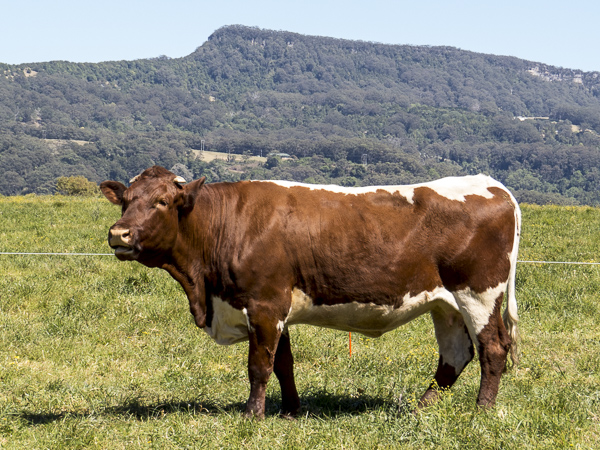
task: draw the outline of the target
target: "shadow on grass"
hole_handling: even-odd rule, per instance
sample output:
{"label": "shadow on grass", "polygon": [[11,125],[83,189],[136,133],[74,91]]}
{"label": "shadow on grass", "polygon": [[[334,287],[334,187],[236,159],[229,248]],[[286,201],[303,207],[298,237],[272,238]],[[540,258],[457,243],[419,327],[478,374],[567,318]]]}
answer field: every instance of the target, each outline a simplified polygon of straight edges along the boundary
{"label": "shadow on grass", "polygon": [[[244,414],[246,402],[236,402],[225,405],[221,405],[215,402],[196,399],[191,401],[158,402],[154,404],[142,404],[135,400],[131,401],[119,406],[109,407],[87,412],[72,412],[66,411],[59,413],[20,413],[20,418],[30,425],[42,425],[68,419],[84,419],[102,416],[118,416],[138,420],[160,419],[170,414],[178,413],[216,415],[225,414]],[[406,414],[411,413],[408,405],[400,399],[396,401],[365,395],[355,397],[346,395],[337,395],[324,392],[318,392],[301,397],[301,410],[299,416],[305,416],[324,419],[350,415],[359,415],[377,410],[384,410],[389,413]],[[270,417],[280,415],[281,399],[277,397],[266,397],[266,416]]]}
{"label": "shadow on grass", "polygon": [[20,414],[21,418],[30,425],[41,425],[71,418],[80,419],[103,416],[118,416],[138,420],[159,419],[173,413],[207,414],[239,413],[244,411],[245,403],[238,402],[223,406],[210,402],[196,400],[190,401],[159,402],[152,404],[143,404],[135,400],[129,401],[122,405],[103,408],[86,412],[64,411],[60,413],[26,413]]}
{"label": "shadow on grass", "polygon": [[[380,397],[363,394],[354,396],[348,395],[340,395],[329,393],[325,391],[311,393],[300,398],[302,407],[300,414],[318,418],[334,418],[340,416],[357,415],[361,415],[369,412],[381,410],[391,413],[398,414],[409,414],[411,411],[411,406],[400,398]],[[271,412],[270,408],[269,399],[267,399],[267,409]],[[275,410],[275,415],[279,412]]]}

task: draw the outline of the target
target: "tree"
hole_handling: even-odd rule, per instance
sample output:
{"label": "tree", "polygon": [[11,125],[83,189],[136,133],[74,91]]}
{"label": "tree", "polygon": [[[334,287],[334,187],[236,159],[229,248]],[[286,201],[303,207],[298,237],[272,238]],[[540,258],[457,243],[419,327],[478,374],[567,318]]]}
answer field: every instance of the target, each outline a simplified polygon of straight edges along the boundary
{"label": "tree", "polygon": [[6,195],[17,195],[22,193],[26,186],[25,180],[17,173],[13,171],[5,171],[0,178],[0,192]]}
{"label": "tree", "polygon": [[100,194],[100,190],[96,183],[92,182],[81,176],[72,176],[68,177],[59,177],[57,180],[56,187],[59,194],[71,196],[96,196]]}

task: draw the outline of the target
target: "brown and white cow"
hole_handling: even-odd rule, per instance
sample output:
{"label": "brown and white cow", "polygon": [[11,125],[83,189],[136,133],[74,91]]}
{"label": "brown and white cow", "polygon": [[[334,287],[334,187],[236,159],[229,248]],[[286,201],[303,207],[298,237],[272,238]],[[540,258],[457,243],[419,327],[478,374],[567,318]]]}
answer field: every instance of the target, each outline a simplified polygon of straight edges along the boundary
{"label": "brown and white cow", "polygon": [[[122,217],[109,229],[109,243],[119,260],[135,260],[147,266],[164,268],[185,289],[195,323],[221,345],[249,340],[248,370],[251,388],[245,414],[262,417],[265,410],[265,387],[274,370],[282,390],[282,412],[287,415],[297,414],[300,404],[294,380],[288,326],[307,323],[376,337],[430,311],[439,347],[439,363],[434,381],[421,398],[419,408],[438,400],[438,389],[452,386],[477,349],[482,370],[477,405],[494,406],[509,349],[515,361],[517,310],[515,294],[515,273],[520,232],[520,210],[513,196],[500,183],[484,175],[444,179],[416,185],[349,188],[270,181],[204,184],[205,178],[184,185],[185,180],[156,165],[134,179],[130,187],[110,180],[100,184],[105,197],[122,207]],[[501,304],[507,291],[507,308],[501,318]]]}

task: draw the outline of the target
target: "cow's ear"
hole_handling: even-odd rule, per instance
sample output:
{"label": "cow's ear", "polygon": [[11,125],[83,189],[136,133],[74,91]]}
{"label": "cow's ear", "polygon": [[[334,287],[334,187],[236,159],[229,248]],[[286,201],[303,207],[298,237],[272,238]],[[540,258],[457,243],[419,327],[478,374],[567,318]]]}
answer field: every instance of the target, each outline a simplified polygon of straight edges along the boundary
{"label": "cow's ear", "polygon": [[187,214],[193,210],[196,200],[197,196],[199,192],[206,180],[206,177],[203,177],[188,184],[184,187],[183,200],[183,204],[181,207],[181,213]]}
{"label": "cow's ear", "polygon": [[105,181],[100,184],[100,188],[102,192],[109,201],[114,204],[118,205],[122,205],[123,201],[123,195],[127,188],[126,186],[119,182],[113,181]]}

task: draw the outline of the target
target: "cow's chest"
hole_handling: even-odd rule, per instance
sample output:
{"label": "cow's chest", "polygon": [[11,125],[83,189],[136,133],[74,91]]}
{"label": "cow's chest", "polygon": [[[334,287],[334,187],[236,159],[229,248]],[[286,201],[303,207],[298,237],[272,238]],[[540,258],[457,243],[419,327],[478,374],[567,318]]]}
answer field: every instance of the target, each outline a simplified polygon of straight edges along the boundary
{"label": "cow's chest", "polygon": [[221,345],[229,345],[248,340],[248,329],[249,323],[247,311],[245,308],[241,310],[235,308],[225,301],[216,296],[212,296],[211,300],[212,304],[213,313],[210,327],[205,327],[204,330],[211,338]]}
{"label": "cow's chest", "polygon": [[[405,296],[402,302],[402,306],[398,308],[388,305],[376,305],[369,303],[363,303],[353,302],[334,305],[315,305],[310,297],[297,288],[292,291],[291,308],[285,319],[273,324],[281,329],[288,325],[301,324],[306,324],[347,331],[359,332],[370,337],[377,337],[402,325],[431,309],[435,300],[440,300],[457,309],[452,295],[442,287],[431,292],[424,292],[414,296]],[[213,315],[210,327],[203,328],[207,334],[219,344],[228,345],[248,340],[249,328],[249,320],[248,313],[245,308],[241,310],[235,308],[225,301],[218,297],[212,297]]]}

